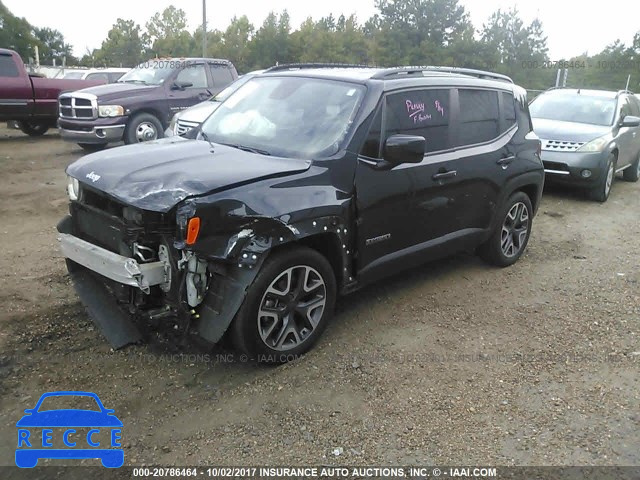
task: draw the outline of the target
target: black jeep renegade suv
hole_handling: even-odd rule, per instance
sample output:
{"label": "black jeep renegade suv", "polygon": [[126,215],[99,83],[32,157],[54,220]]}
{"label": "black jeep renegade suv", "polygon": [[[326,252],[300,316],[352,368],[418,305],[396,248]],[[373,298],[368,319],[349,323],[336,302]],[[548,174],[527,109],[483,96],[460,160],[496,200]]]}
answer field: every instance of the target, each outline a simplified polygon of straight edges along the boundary
{"label": "black jeep renegade suv", "polygon": [[474,70],[434,67],[378,69],[360,68],[293,68],[288,66],[254,78],[232,95],[198,128],[186,135],[87,155],[68,167],[70,214],[58,224],[61,246],[80,298],[115,347],[140,339],[138,326],[150,322],[177,322],[215,343],[227,333],[241,350],[281,361],[310,349],[328,323],[338,294],[344,294],[387,275],[457,251],[476,249],[485,260],[502,267],[515,263],[525,250],[542,192],[544,175],[539,141],[533,133],[524,90],[504,76]]}

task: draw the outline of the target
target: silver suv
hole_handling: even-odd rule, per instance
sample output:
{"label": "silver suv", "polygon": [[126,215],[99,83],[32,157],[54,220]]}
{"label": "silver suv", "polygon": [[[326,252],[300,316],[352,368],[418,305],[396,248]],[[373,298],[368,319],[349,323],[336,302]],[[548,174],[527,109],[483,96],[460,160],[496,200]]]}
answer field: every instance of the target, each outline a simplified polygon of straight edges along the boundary
{"label": "silver suv", "polygon": [[538,96],[529,106],[535,132],[542,141],[542,158],[545,169],[545,182],[585,187],[593,200],[603,202],[608,199],[615,175],[622,172],[624,180],[636,182],[640,176],[640,100],[629,91],[609,91],[561,88],[550,90]]}

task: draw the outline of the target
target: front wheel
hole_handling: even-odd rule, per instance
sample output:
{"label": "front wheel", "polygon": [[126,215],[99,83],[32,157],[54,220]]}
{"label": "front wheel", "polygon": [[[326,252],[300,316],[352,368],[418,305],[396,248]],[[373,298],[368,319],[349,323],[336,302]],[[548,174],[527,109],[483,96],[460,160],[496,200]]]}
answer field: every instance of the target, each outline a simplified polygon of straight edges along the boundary
{"label": "front wheel", "polygon": [[609,197],[615,176],[615,169],[616,163],[614,155],[610,155],[607,159],[604,174],[596,186],[591,189],[590,194],[591,199],[601,203],[606,202]]}
{"label": "front wheel", "polygon": [[277,252],[268,258],[250,288],[243,304],[233,322],[231,333],[235,346],[249,355],[258,356],[259,360],[268,363],[284,363],[309,350],[317,340],[332,316],[336,297],[336,279],[331,266],[325,257],[313,249],[301,247],[285,251]]}
{"label": "front wheel", "polygon": [[515,192],[508,200],[499,215],[499,222],[491,236],[479,249],[478,254],[488,263],[501,267],[509,266],[515,263],[522,255],[527,246],[531,231],[533,212],[530,198],[523,192]]}
{"label": "front wheel", "polygon": [[20,130],[24,133],[30,136],[35,137],[44,135],[48,131],[49,127],[45,124],[38,123],[24,122],[20,122]]}
{"label": "front wheel", "polygon": [[148,113],[139,113],[132,118],[127,125],[124,136],[124,140],[126,144],[133,144],[156,140],[156,139],[163,138],[164,132],[161,124],[157,117]]}

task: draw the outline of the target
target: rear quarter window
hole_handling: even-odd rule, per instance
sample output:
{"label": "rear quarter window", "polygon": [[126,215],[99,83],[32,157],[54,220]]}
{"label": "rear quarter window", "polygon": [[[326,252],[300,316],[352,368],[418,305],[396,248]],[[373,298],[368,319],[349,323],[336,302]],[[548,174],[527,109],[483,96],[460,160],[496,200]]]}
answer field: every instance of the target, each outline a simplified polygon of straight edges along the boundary
{"label": "rear quarter window", "polygon": [[19,73],[13,57],[9,55],[0,55],[0,77],[18,77]]}

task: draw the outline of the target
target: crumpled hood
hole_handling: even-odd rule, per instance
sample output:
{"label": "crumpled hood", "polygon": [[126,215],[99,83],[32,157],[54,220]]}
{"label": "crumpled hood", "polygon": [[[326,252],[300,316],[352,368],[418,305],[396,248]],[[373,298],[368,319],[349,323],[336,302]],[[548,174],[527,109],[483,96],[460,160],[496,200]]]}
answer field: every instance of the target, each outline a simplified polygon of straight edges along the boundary
{"label": "crumpled hood", "polygon": [[581,123],[560,121],[538,118],[532,118],[534,131],[541,140],[552,140],[578,142],[587,142],[606,134],[611,130],[611,126],[603,126]]}
{"label": "crumpled hood", "polygon": [[92,94],[97,96],[99,100],[124,99],[130,97],[136,97],[148,94],[161,87],[157,85],[153,86],[129,83],[113,83],[81,89],[82,92]]}
{"label": "crumpled hood", "polygon": [[84,156],[67,167],[67,173],[81,182],[108,194],[124,203],[143,209],[159,212],[167,212],[178,203],[188,197],[202,195],[215,190],[229,188],[241,184],[266,178],[288,175],[305,171],[310,167],[311,161],[274,157],[256,154],[217,144],[213,148],[205,141],[172,137],[156,141],[114,148]]}
{"label": "crumpled hood", "polygon": [[177,118],[185,121],[201,123],[219,107],[221,103],[216,101],[207,100],[184,110],[176,114]]}

